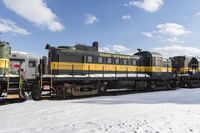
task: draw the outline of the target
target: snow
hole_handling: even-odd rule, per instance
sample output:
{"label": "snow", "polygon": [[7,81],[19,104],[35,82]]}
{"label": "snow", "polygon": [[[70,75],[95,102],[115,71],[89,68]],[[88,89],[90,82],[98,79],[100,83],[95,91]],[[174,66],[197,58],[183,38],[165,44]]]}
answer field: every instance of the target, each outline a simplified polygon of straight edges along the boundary
{"label": "snow", "polygon": [[0,106],[0,133],[56,133],[103,133],[101,132],[110,133],[181,133],[188,133],[192,132],[196,133],[200,133],[200,88],[198,89],[182,89],[170,91],[164,91],[145,93],[141,93],[117,96],[106,96],[69,100],[49,100],[33,101],[31,100],[21,103]]}
{"label": "snow", "polygon": [[83,75],[43,75],[43,77],[55,77],[59,78],[74,77],[79,77],[77,78],[82,77],[80,78],[87,77],[151,77],[147,74],[133,74],[130,73],[126,74],[91,74],[87,75],[89,74]]}

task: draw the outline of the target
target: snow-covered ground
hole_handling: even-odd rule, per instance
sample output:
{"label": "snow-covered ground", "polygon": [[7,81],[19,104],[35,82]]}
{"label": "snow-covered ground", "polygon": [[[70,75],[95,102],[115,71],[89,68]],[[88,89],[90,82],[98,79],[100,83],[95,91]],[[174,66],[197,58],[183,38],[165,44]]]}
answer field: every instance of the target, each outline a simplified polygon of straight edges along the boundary
{"label": "snow-covered ground", "polygon": [[110,133],[179,133],[200,132],[200,89],[180,89],[175,91],[168,91],[145,93],[133,94],[117,96],[108,96],[71,100],[54,100],[32,101],[32,100],[21,103],[0,106],[0,133],[41,133],[92,133],[101,133],[103,132]]}

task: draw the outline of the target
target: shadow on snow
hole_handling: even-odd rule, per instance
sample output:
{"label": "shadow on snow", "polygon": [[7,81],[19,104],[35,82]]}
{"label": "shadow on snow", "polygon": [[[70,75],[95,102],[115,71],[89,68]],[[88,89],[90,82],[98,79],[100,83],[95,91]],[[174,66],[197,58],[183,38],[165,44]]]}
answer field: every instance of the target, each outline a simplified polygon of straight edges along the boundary
{"label": "shadow on snow", "polygon": [[100,97],[83,99],[80,101],[74,101],[71,103],[79,103],[98,104],[135,104],[139,103],[146,104],[158,104],[165,103],[184,104],[200,104],[200,89],[177,89],[179,90],[168,91],[164,91],[152,92],[144,93],[132,94],[117,96],[104,96]]}

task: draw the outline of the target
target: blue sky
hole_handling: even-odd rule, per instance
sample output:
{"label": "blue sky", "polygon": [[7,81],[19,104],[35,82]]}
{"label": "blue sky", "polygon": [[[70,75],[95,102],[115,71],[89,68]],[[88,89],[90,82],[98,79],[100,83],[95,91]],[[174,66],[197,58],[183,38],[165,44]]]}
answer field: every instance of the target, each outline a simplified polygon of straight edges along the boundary
{"label": "blue sky", "polygon": [[0,31],[1,33],[0,38],[3,40],[9,41],[13,50],[18,51],[25,51],[42,55],[46,53],[45,44],[48,43],[54,46],[63,45],[74,45],[77,43],[82,43],[90,45],[94,41],[98,41],[102,51],[109,52],[134,53],[138,47],[144,50],[148,50],[160,52],[165,56],[184,55],[199,55],[200,51],[200,33],[200,0],[58,0],[2,0],[0,3]]}

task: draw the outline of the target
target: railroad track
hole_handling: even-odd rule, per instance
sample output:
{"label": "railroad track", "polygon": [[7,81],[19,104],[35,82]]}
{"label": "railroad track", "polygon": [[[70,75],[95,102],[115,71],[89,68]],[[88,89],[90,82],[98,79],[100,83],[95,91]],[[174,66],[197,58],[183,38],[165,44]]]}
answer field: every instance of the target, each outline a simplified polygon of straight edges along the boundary
{"label": "railroad track", "polygon": [[[77,99],[90,98],[94,97],[107,96],[114,96],[123,95],[132,94],[145,93],[159,91],[170,91],[168,90],[149,90],[135,91],[131,90],[133,91],[128,90],[124,91],[124,90],[122,91],[114,91],[106,92],[105,94],[99,95],[97,95],[83,96],[71,97],[65,98],[65,99],[61,97],[44,97],[39,100],[39,101],[42,100],[72,100]],[[25,102],[27,100],[19,99],[6,99],[2,97],[0,97],[0,106],[5,105],[19,103]],[[30,97],[28,100],[32,100]]]}

